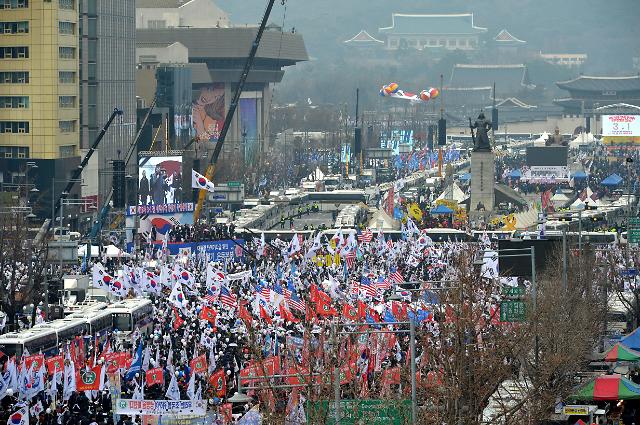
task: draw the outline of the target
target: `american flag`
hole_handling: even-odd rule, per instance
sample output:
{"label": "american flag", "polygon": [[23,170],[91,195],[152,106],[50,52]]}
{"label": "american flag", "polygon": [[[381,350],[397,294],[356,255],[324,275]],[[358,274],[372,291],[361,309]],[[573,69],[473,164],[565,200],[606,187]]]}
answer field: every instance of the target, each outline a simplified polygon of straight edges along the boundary
{"label": "american flag", "polygon": [[345,258],[347,267],[350,268],[352,268],[355,263],[356,259],[356,252],[353,250],[352,250],[348,252]]}
{"label": "american flag", "polygon": [[389,273],[389,278],[390,280],[399,284],[404,282],[404,278],[400,272],[398,271],[396,267],[392,267],[389,269],[390,275]]}
{"label": "american flag", "polygon": [[376,288],[380,290],[387,290],[391,288],[393,283],[389,279],[385,278],[382,276],[380,276],[375,284]]}
{"label": "american flag", "polygon": [[285,301],[291,309],[295,309],[301,311],[306,311],[305,306],[306,308],[305,302],[301,299],[298,296],[292,282],[290,281],[287,287],[284,287],[283,290]]}
{"label": "american flag", "polygon": [[205,300],[208,304],[212,304],[215,302],[216,298],[215,294],[212,288],[208,288],[205,296]]}
{"label": "american flag", "polygon": [[236,307],[237,303],[237,296],[229,291],[229,290],[226,286],[222,286],[219,298],[222,304],[223,305],[229,307]]}
{"label": "american flag", "polygon": [[394,244],[393,243],[393,242],[390,237],[389,237],[386,242],[386,244],[389,250],[393,249]]}
{"label": "american flag", "polygon": [[365,294],[369,296],[374,297],[377,295],[377,287],[371,283],[370,277],[366,276],[362,276],[360,284],[360,292],[364,292]]}
{"label": "american flag", "polygon": [[264,298],[266,302],[270,302],[270,289],[266,283],[267,282],[261,281],[256,288],[258,293]]}
{"label": "american flag", "polygon": [[363,243],[370,243],[373,237],[373,234],[370,229],[366,228],[362,233],[358,234],[358,242]]}

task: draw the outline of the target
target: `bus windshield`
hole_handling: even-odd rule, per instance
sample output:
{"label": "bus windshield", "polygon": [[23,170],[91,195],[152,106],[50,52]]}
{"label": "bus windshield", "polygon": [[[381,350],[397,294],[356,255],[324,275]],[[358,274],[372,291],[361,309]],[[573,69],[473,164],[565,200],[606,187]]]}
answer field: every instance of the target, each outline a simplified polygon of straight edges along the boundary
{"label": "bus windshield", "polygon": [[117,329],[121,331],[132,331],[131,326],[131,315],[128,313],[115,313],[113,316],[114,321],[113,325],[114,329]]}

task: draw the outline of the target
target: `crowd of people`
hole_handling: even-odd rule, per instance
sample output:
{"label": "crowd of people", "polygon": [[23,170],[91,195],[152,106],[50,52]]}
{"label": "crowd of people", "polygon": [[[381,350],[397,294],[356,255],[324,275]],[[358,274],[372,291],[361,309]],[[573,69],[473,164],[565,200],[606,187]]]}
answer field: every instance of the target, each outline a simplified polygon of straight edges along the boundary
{"label": "crowd of people", "polygon": [[[210,241],[227,240],[235,238],[235,227],[232,223],[228,224],[210,223],[200,223],[191,225],[184,224],[173,226],[168,236],[168,242],[173,243],[184,243]],[[162,236],[157,234],[153,227],[151,237],[151,241],[161,240]]]}
{"label": "crowd of people", "polygon": [[[160,259],[156,265],[124,258],[106,267],[99,263],[93,266],[93,284],[120,295],[144,297],[152,299],[153,308],[149,323],[123,338],[117,329],[105,335],[86,335],[70,346],[60,348],[61,370],[32,367],[39,353],[24,353],[22,357],[12,358],[0,353],[0,384],[1,422],[26,405],[34,424],[78,424],[141,423],[142,417],[114,416],[112,395],[116,386],[121,399],[158,400],[206,400],[211,415],[220,413],[216,423],[232,423],[232,417],[240,417],[258,404],[267,412],[281,412],[291,418],[302,417],[304,396],[296,391],[268,390],[248,390],[252,403],[232,406],[227,400],[238,388],[238,376],[265,375],[259,366],[269,361],[268,374],[325,374],[331,357],[329,336],[334,323],[366,323],[378,329],[382,326],[398,331],[407,325],[391,325],[399,321],[414,320],[421,332],[438,333],[438,314],[426,299],[408,290],[417,286],[405,282],[444,281],[452,271],[449,262],[466,248],[458,243],[433,244],[410,222],[402,239],[394,242],[380,233],[371,239],[358,242],[354,233],[340,233],[332,240],[320,239],[320,234],[305,241],[295,236],[291,242],[255,240],[247,242],[244,256],[233,261],[212,262],[195,254]],[[366,394],[380,394],[399,383],[392,372],[406,367],[409,354],[408,338],[402,333],[369,335],[368,342],[347,337],[340,355],[349,378],[355,385],[342,388],[345,398]],[[95,377],[100,383],[94,390],[80,391],[80,382],[96,367],[102,367]],[[418,368],[424,370],[417,349]],[[245,381],[243,387],[255,385],[255,381]],[[127,360],[115,360],[121,353]],[[392,295],[399,297],[398,301],[388,299]]]}

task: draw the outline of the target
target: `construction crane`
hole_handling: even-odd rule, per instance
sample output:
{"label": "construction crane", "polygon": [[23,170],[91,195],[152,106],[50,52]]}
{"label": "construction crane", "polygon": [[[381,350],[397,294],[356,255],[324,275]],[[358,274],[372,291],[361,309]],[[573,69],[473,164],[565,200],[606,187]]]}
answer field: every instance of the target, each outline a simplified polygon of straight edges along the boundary
{"label": "construction crane", "polygon": [[[268,20],[275,2],[275,0],[269,0],[263,17],[245,64],[238,84],[232,99],[216,144],[208,165],[205,175],[207,179],[212,180],[216,170],[216,164],[232,121],[243,89],[252,66],[263,34]],[[194,223],[197,223],[200,215],[207,191],[204,189],[200,189],[196,206],[194,213]],[[286,0],[282,0],[283,5]]]}
{"label": "construction crane", "polygon": [[[95,242],[100,234],[104,223],[111,207],[110,204],[114,191],[113,186],[109,191],[103,202],[103,206],[97,218],[92,227],[88,238],[92,244]],[[157,100],[157,95],[153,100],[141,125],[136,136],[130,144],[125,160],[125,170],[136,149],[138,141],[147,122],[151,115]]]}
{"label": "construction crane", "polygon": [[[64,190],[62,191],[55,204],[54,209],[54,217],[56,217],[60,209],[63,199],[67,197],[70,194],[73,187],[80,179],[82,172],[100,143],[116,116],[121,116],[123,113],[121,109],[115,108],[107,122],[103,127],[87,153],[79,165],[74,171]],[[48,231],[53,223],[50,220],[47,231]]]}

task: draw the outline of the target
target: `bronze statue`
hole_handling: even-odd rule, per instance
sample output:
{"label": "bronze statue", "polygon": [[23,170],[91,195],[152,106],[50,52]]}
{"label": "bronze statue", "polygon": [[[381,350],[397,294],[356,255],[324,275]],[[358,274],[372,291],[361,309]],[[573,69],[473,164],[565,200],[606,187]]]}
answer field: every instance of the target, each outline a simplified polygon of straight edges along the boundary
{"label": "bronze statue", "polygon": [[[480,113],[475,123],[471,124],[471,120],[469,117],[471,133],[474,143],[474,152],[480,151],[481,152],[489,152],[492,150],[488,134],[488,132],[492,127],[491,121],[487,120],[483,112]],[[473,133],[473,129],[476,129],[476,134]]]}

